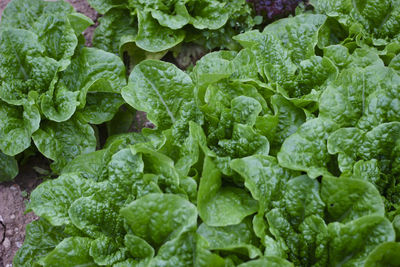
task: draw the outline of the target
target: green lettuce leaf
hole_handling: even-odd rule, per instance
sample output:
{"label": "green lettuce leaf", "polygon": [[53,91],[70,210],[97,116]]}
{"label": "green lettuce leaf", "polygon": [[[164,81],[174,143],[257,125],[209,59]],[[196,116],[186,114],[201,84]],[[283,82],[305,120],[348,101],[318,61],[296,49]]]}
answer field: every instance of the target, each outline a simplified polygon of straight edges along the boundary
{"label": "green lettuce leaf", "polygon": [[23,106],[16,106],[10,105],[0,100],[0,116],[1,120],[0,125],[0,150],[4,152],[5,154],[14,156],[31,146],[31,137],[34,132],[38,130],[40,121],[40,115],[38,107],[33,100],[29,99]]}
{"label": "green lettuce leaf", "polygon": [[400,243],[390,242],[385,242],[387,243],[383,243],[375,248],[368,257],[365,263],[365,267],[384,266],[397,266],[399,265],[399,261]]}
{"label": "green lettuce leaf", "polygon": [[250,220],[245,220],[239,224],[222,227],[212,227],[205,224],[204,223],[199,226],[197,233],[206,239],[208,243],[208,248],[213,251],[229,251],[234,253],[243,254],[251,258],[261,256],[261,252],[258,248],[258,241],[252,229]]}
{"label": "green lettuce leaf", "polygon": [[158,247],[170,240],[177,238],[184,233],[195,228],[197,219],[197,212],[195,206],[180,196],[169,194],[149,194],[136,200],[124,208],[121,209],[121,214],[125,219],[130,230],[137,236],[145,240],[153,246]]}
{"label": "green lettuce leaf", "polygon": [[0,181],[6,181],[11,180],[17,176],[18,172],[18,164],[16,160],[13,157],[6,155],[0,151]]}
{"label": "green lettuce leaf", "polygon": [[329,220],[345,223],[367,215],[379,215],[384,216],[385,213],[384,204],[378,190],[371,184],[360,180],[350,179],[343,179],[324,177],[322,181],[321,190],[321,197],[326,204]]}
{"label": "green lettuce leaf", "polygon": [[144,11],[138,11],[138,33],[136,39],[136,45],[140,48],[147,51],[152,52],[158,52],[166,50],[171,48],[175,46],[183,41],[185,37],[185,32],[182,30],[173,30],[167,27],[160,25],[157,20],[152,17],[151,14]]}
{"label": "green lettuce leaf", "polygon": [[382,243],[394,241],[395,235],[392,224],[384,217],[374,215],[370,216],[365,216],[353,221],[346,223],[348,224],[333,223],[328,226],[328,230],[330,238],[329,249],[329,256],[330,264],[345,264],[348,266],[356,266],[363,265],[366,261],[368,256],[378,245]]}
{"label": "green lettuce leaf", "polygon": [[57,265],[66,267],[71,265],[78,266],[97,266],[89,254],[89,250],[91,242],[91,238],[79,237],[70,237],[65,239],[54,248],[56,249],[53,250],[42,259],[43,265],[48,266]]}
{"label": "green lettuce leaf", "polygon": [[326,145],[329,134],[338,128],[337,126],[333,121],[316,118],[308,121],[300,126],[297,131],[286,139],[282,145],[281,149],[277,156],[280,164],[284,167],[295,170],[306,171],[311,178],[315,178],[321,175],[331,175],[327,168],[327,163],[331,160]]}
{"label": "green lettuce leaf", "polygon": [[34,133],[32,137],[35,144],[39,151],[48,158],[53,159],[52,168],[59,173],[65,165],[75,157],[81,154],[89,153],[94,151],[96,147],[96,141],[93,128],[88,124],[83,123],[80,119],[74,118],[60,124],[52,121],[43,121],[41,124],[41,128]]}
{"label": "green lettuce leaf", "polygon": [[187,101],[193,97],[193,84],[189,76],[170,63],[152,60],[146,60],[135,67],[130,76],[128,85],[122,89],[122,95],[126,102],[135,108],[139,110],[147,112],[148,119],[161,129],[165,129],[169,127],[178,119],[177,117],[180,107]]}
{"label": "green lettuce leaf", "polygon": [[50,223],[43,219],[30,223],[26,226],[26,237],[23,245],[18,251],[13,260],[13,266],[19,267],[20,266],[37,266],[36,262],[53,250],[62,240],[68,237],[63,231],[63,227],[52,226]]}
{"label": "green lettuce leaf", "polygon": [[226,226],[240,223],[245,217],[254,213],[258,210],[257,202],[248,195],[243,189],[230,186],[222,186],[221,177],[221,173],[217,168],[211,159],[207,157],[204,162],[203,172],[203,176],[200,181],[197,202],[199,215],[206,224],[210,226]]}

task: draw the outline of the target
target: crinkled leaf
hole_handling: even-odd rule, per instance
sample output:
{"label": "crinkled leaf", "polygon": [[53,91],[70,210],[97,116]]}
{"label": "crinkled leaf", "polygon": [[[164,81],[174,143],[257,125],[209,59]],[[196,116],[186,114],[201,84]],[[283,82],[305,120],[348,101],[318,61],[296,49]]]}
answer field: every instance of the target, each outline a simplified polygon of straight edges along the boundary
{"label": "crinkled leaf", "polygon": [[142,49],[151,52],[158,52],[166,50],[171,48],[175,46],[183,41],[185,37],[185,32],[182,30],[173,30],[166,27],[160,25],[157,20],[152,17],[151,14],[144,11],[138,11],[139,28],[138,33],[136,39],[136,45]]}
{"label": "crinkled leaf", "polygon": [[88,0],[88,2],[95,10],[101,14],[105,14],[107,11],[113,7],[117,6],[124,5],[126,4],[126,0]]}
{"label": "crinkled leaf", "polygon": [[42,262],[44,266],[58,266],[62,267],[73,266],[82,266],[93,267],[97,266],[89,254],[90,246],[92,240],[90,238],[82,237],[69,237],[57,245],[57,247],[43,258]]}
{"label": "crinkled leaf", "polygon": [[326,204],[327,212],[329,215],[329,220],[345,223],[368,215],[379,215],[384,216],[385,213],[384,204],[378,190],[371,184],[367,182],[353,179],[335,178],[324,177],[322,181],[321,192],[321,197]]}
{"label": "crinkled leaf", "polygon": [[392,225],[385,217],[374,215],[372,216],[365,216],[347,223],[348,224],[333,223],[328,226],[330,240],[329,245],[329,258],[330,264],[345,264],[348,266],[359,266],[365,263],[369,254],[381,243],[394,241],[395,237],[395,233]]}
{"label": "crinkled leaf", "polygon": [[269,256],[267,257],[262,257],[258,259],[246,262],[239,265],[237,266],[240,267],[261,267],[265,266],[278,267],[290,267],[294,265],[284,259],[277,257]]}
{"label": "crinkled leaf", "polygon": [[375,248],[369,255],[365,263],[365,267],[391,266],[399,266],[400,260],[400,243],[392,242],[385,242],[387,243],[383,243]]}
{"label": "crinkled leaf", "polygon": [[122,260],[126,259],[127,255],[127,249],[123,247],[120,247],[120,244],[116,242],[112,238],[103,236],[94,240],[91,244],[89,253],[92,257],[96,264],[102,266],[107,265],[111,265]]}
{"label": "crinkled leaf", "polygon": [[197,212],[195,206],[185,199],[177,195],[167,194],[149,194],[135,201],[120,210],[121,214],[125,219],[132,233],[142,238],[152,245],[158,247],[168,241],[180,236],[185,232],[189,231],[195,227],[197,222]]}
{"label": "crinkled leaf", "polygon": [[180,108],[184,103],[193,97],[193,84],[189,76],[170,63],[152,60],[146,60],[135,67],[130,76],[128,86],[124,87],[122,91],[122,95],[126,102],[135,108],[139,110],[147,112],[148,119],[161,129],[169,128],[178,118],[177,117]]}
{"label": "crinkled leaf", "polygon": [[0,76],[1,82],[0,99],[14,105],[20,105],[24,104],[29,92],[34,91],[41,93],[45,92],[50,89],[51,85],[59,66],[56,60],[45,56],[45,47],[39,43],[38,36],[32,32],[20,29],[6,29],[0,32]]}
{"label": "crinkled leaf", "polygon": [[175,1],[174,7],[164,11],[165,10],[157,9],[151,9],[151,13],[152,17],[156,19],[161,26],[167,27],[175,30],[180,29],[187,24],[188,24],[191,18],[188,12],[184,1]]}
{"label": "crinkled leaf", "polygon": [[195,242],[196,238],[195,234],[191,232],[186,232],[174,239],[167,242],[161,246],[156,256],[150,261],[150,266],[154,267],[159,266],[177,266],[179,267],[192,266],[196,258],[196,246]]}
{"label": "crinkled leaf", "polygon": [[226,153],[224,154],[235,158],[239,158],[249,156],[255,154],[268,155],[270,146],[267,138],[266,137],[256,133],[250,126],[237,123],[238,124],[234,124],[232,135],[232,139],[227,140],[225,139],[219,141],[218,144],[222,149]]}
{"label": "crinkled leaf", "polygon": [[129,9],[121,8],[114,8],[105,13],[106,14],[99,19],[99,24],[96,28],[94,32],[93,39],[93,46],[100,49],[116,54],[120,52],[120,48],[123,44],[121,43],[125,37],[127,40],[129,36],[129,38],[134,39],[137,34],[138,29],[137,23],[134,18],[130,14]]}
{"label": "crinkled leaf", "polygon": [[218,1],[205,0],[201,1],[190,1],[188,5],[189,12],[192,17],[191,19],[191,23],[195,28],[200,29],[217,29],[222,27],[227,21],[229,17],[229,13],[227,9],[223,8],[225,4]]}
{"label": "crinkled leaf", "polygon": [[250,220],[246,220],[236,225],[232,225],[223,227],[215,227],[209,226],[204,223],[199,226],[197,233],[206,239],[208,243],[208,249],[213,250],[226,251],[230,251],[234,253],[243,254],[251,258],[254,258],[261,255],[261,253],[257,246],[259,246],[258,241],[252,229]]}
{"label": "crinkled leaf", "polygon": [[16,106],[10,105],[0,100],[0,150],[9,155],[15,155],[30,147],[32,134],[39,128],[40,118],[39,109],[32,99],[22,106]]}
{"label": "crinkled leaf", "polygon": [[52,226],[50,223],[43,219],[37,220],[39,221],[34,221],[27,225],[26,230],[26,236],[24,242],[22,246],[17,252],[13,260],[13,266],[19,267],[26,266],[38,266],[36,265],[42,257],[46,255],[54,249],[67,235],[63,231],[63,227]]}
{"label": "crinkled leaf", "polygon": [[73,9],[72,5],[64,1],[51,1],[33,0],[29,1],[29,3],[24,0],[12,0],[7,6],[4,10],[1,21],[1,25],[5,27],[19,28],[22,29],[31,30],[36,22],[42,22],[43,17],[48,15],[57,13],[61,13],[62,15],[72,13],[74,9]]}
{"label": "crinkled leaf", "polygon": [[95,48],[82,48],[73,58],[70,66],[63,74],[57,86],[64,86],[71,91],[79,91],[79,96],[80,108],[84,107],[86,103],[86,95],[88,91],[93,92],[100,92],[119,93],[121,89],[125,84],[125,70],[122,60],[115,55]]}
{"label": "crinkled leaf", "polygon": [[131,234],[127,234],[124,239],[124,243],[125,245],[128,249],[131,255],[135,258],[145,259],[146,258],[153,258],[155,253],[154,248],[144,240],[141,238],[137,236]]}
{"label": "crinkled leaf", "polygon": [[217,52],[213,52],[206,55],[196,62],[196,66],[195,66],[191,75],[197,84],[201,86],[206,86],[228,77],[233,73],[233,66],[231,61],[234,57],[236,53],[231,51],[219,51]]}
{"label": "crinkled leaf", "polygon": [[210,226],[224,226],[238,224],[247,216],[256,212],[258,208],[257,202],[245,191],[243,189],[230,186],[222,186],[221,177],[221,173],[209,157],[207,157],[204,162],[203,173],[199,185],[197,202],[199,215],[206,224]]}
{"label": "crinkled leaf", "polygon": [[319,31],[326,20],[326,16],[319,14],[308,14],[306,13],[298,15],[293,18],[282,19],[270,24],[264,29],[263,33],[273,34],[283,41],[285,46],[291,53],[291,57],[294,63],[298,64],[302,60],[309,58],[315,55],[314,48],[317,44]]}
{"label": "crinkled leaf", "polygon": [[100,238],[104,234],[117,239],[117,233],[122,232],[122,219],[118,215],[118,211],[112,205],[107,198],[104,202],[103,198],[108,195],[104,193],[97,196],[99,200],[93,199],[96,197],[81,197],[73,202],[69,207],[68,212],[71,223],[72,223],[85,234],[93,238]]}
{"label": "crinkled leaf", "polygon": [[88,124],[84,124],[78,118],[74,118],[62,123],[58,123],[50,121],[43,121],[39,130],[34,133],[32,137],[35,144],[39,151],[48,158],[54,160],[52,167],[55,171],[60,172],[65,165],[75,157],[81,154],[89,153],[94,151],[96,147],[96,140],[93,128]]}
{"label": "crinkled leaf", "polygon": [[86,96],[86,104],[83,110],[80,111],[83,119],[88,122],[94,124],[100,124],[111,120],[117,112],[121,105],[124,104],[124,101],[120,95],[115,93],[92,92],[88,92]]}
{"label": "crinkled leaf", "polygon": [[30,202],[27,209],[33,211],[38,215],[44,218],[53,225],[58,226],[69,224],[70,220],[68,213],[68,209],[75,200],[83,196],[90,195],[92,191],[91,188],[93,185],[90,181],[83,178],[76,174],[69,173],[61,176],[57,179],[47,181],[38,186],[32,193],[30,197]]}
{"label": "crinkled leaf", "polygon": [[295,170],[306,171],[311,178],[315,178],[320,175],[329,175],[329,171],[327,169],[327,163],[330,159],[326,145],[329,134],[337,128],[337,125],[333,122],[327,119],[317,118],[308,121],[300,126],[297,131],[286,139],[285,140],[278,155],[279,163],[284,167]]}
{"label": "crinkled leaf", "polygon": [[70,63],[70,59],[73,55],[76,48],[78,44],[78,39],[75,33],[74,29],[71,25],[67,17],[61,16],[58,14],[49,14],[37,22],[33,26],[33,31],[38,34],[38,39],[41,44],[45,47],[45,52],[47,56],[59,61],[60,66],[60,70],[64,70]]}
{"label": "crinkled leaf", "polygon": [[286,184],[292,176],[291,172],[280,167],[276,159],[272,157],[263,155],[255,155],[239,159],[235,159],[231,161],[231,168],[242,176],[245,180],[244,184],[251,193],[253,198],[259,202],[261,216],[263,216],[265,209],[268,209],[273,201],[280,198],[283,190]]}

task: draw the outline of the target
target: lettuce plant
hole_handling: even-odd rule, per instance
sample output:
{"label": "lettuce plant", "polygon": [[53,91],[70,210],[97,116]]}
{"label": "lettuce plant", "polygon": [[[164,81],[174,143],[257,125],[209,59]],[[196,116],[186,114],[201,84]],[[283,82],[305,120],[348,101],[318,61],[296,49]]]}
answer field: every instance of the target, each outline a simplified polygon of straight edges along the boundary
{"label": "lettuce plant", "polygon": [[93,40],[94,46],[114,53],[126,54],[137,63],[146,58],[161,58],[168,50],[173,48],[177,50],[178,45],[188,42],[194,42],[208,49],[221,48],[227,47],[231,49],[239,46],[232,40],[233,36],[239,33],[252,28],[256,23],[251,7],[243,0],[224,1],[220,0],[176,0],[172,1],[158,0],[151,1],[139,0],[117,0],[113,1],[97,0],[88,0],[92,7],[105,16],[99,19],[100,23],[95,32]]}
{"label": "lettuce plant", "polygon": [[[84,47],[84,39],[81,32],[92,23],[90,19],[74,11],[71,5],[62,1],[52,2],[37,0],[13,0],[4,11],[0,26],[0,136],[0,149],[2,157],[15,156],[30,147],[32,138],[39,151],[54,162],[52,166],[54,171],[59,172],[66,163],[79,154],[94,151],[96,147],[95,131],[89,124],[99,124],[111,119],[123,102],[119,92],[125,84],[125,70],[122,61],[115,55],[93,48]],[[1,181],[12,178],[16,172],[9,172],[0,176]]]}
{"label": "lettuce plant", "polygon": [[399,159],[399,120],[398,103],[400,76],[395,57],[387,57],[385,50],[393,52],[394,40],[387,40],[391,48],[361,42],[334,18],[312,11],[272,23],[262,31],[250,31],[234,37],[244,48],[240,51],[218,51],[204,56],[190,72],[184,72],[172,64],[154,60],[144,60],[134,68],[122,93],[124,100],[135,109],[145,111],[157,128],[110,137],[103,150],[79,156],[66,165],[59,178],[42,183],[32,194],[28,209],[42,218],[28,226],[26,240],[14,259],[14,266],[86,265],[90,266],[396,266],[400,254]]}

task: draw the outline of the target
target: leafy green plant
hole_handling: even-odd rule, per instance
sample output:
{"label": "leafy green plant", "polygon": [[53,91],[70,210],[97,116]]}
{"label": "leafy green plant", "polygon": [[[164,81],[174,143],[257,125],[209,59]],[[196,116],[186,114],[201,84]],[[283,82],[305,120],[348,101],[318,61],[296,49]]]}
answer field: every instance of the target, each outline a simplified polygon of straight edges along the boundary
{"label": "leafy green plant", "polygon": [[232,40],[233,36],[251,28],[261,21],[261,17],[257,19],[252,13],[252,8],[243,0],[226,1],[218,0],[177,0],[171,1],[157,0],[153,1],[137,0],[117,0],[113,1],[97,0],[88,0],[92,7],[105,16],[99,19],[100,23],[95,31],[93,41],[94,46],[121,55],[130,56],[132,66],[147,58],[161,58],[168,50],[173,49],[175,53],[179,53],[181,45],[189,42],[198,44],[208,50],[224,48],[239,49],[238,44]]}
{"label": "leafy green plant", "polygon": [[399,40],[394,34],[381,35],[367,27],[359,17],[387,10],[385,18],[391,22],[397,11],[385,8],[398,2],[370,1],[351,1],[340,7],[332,1],[312,1],[316,9],[268,24],[263,31],[252,30],[233,37],[244,47],[239,51],[220,51],[206,54],[191,71],[184,72],[171,63],[154,60],[145,60],[136,65],[121,92],[123,99],[135,109],[146,112],[155,129],[143,129],[141,133],[124,133],[107,139],[104,149],[80,155],[68,162],[57,179],[46,181],[32,192],[27,211],[33,211],[42,218],[28,226],[25,242],[14,259],[14,266],[264,266],[397,266],[400,253],[400,187],[399,183],[400,157],[400,95]]}
{"label": "leafy green plant", "polygon": [[[77,155],[94,151],[96,147],[96,141],[94,130],[90,124],[99,124],[111,119],[124,102],[119,91],[125,84],[125,69],[121,60],[116,56],[98,49],[84,47],[83,30],[93,23],[90,19],[74,11],[71,5],[62,1],[55,2],[14,0],[8,4],[2,16],[0,27],[0,122],[0,147],[1,155],[15,156],[30,147],[32,139],[40,152],[53,161],[52,167],[55,172],[59,172],[64,165]],[[15,168],[12,172],[6,169],[5,174],[0,175],[0,180],[7,180],[14,177],[17,172]],[[17,164],[9,164],[10,168]]]}
{"label": "leafy green plant", "polygon": [[42,218],[27,228],[27,239],[14,260],[14,266],[38,265],[47,266],[64,264],[99,266],[382,266],[398,264],[400,227],[399,186],[399,120],[398,113],[400,74],[395,62],[397,54],[389,58],[387,51],[392,51],[396,40],[389,40],[385,47],[362,41],[332,17],[312,11],[272,23],[262,31],[250,31],[234,37],[244,48],[240,51],[219,51],[205,55],[190,72],[184,72],[172,64],[155,60],[145,60],[138,64],[130,75],[128,84],[121,91],[126,102],[137,110],[145,111],[156,128],[114,136],[107,141],[104,149],[77,157],[64,168],[60,177],[41,184],[32,194],[28,209]]}

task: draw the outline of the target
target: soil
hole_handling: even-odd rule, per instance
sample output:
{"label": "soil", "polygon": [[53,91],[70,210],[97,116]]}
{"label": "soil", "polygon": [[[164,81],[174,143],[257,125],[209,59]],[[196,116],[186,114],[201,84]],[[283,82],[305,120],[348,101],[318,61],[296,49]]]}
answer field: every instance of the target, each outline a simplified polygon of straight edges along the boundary
{"label": "soil", "polygon": [[49,161],[39,154],[29,159],[20,169],[19,175],[13,181],[0,184],[0,222],[3,222],[0,225],[0,267],[11,267],[12,260],[16,252],[21,246],[24,240],[25,234],[25,226],[32,221],[37,219],[38,217],[32,213],[24,214],[25,210],[25,205],[28,200],[30,194],[34,188],[42,182],[39,174],[33,169],[38,167],[44,170],[49,168]]}
{"label": "soil", "polygon": [[[0,183],[0,267],[12,267],[12,260],[17,250],[23,243],[25,235],[25,226],[32,221],[39,218],[32,213],[24,214],[25,210],[25,206],[33,189],[37,187],[42,181],[42,175],[35,171],[36,167],[46,170],[49,169],[49,161],[37,153],[35,156],[28,159],[26,163],[20,166],[19,174],[13,182]],[[86,0],[65,0],[73,5],[77,12],[81,12],[93,20],[96,23],[83,32],[86,39],[86,45],[91,47],[91,41],[94,30],[98,23],[99,14],[89,6]],[[0,18],[4,9],[10,0],[0,0]]]}

